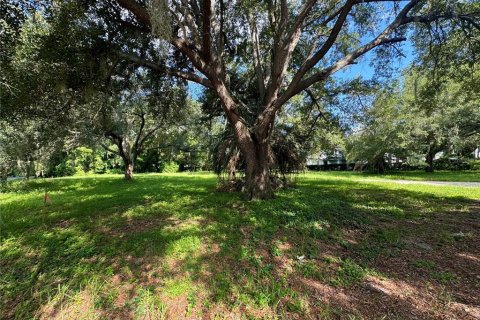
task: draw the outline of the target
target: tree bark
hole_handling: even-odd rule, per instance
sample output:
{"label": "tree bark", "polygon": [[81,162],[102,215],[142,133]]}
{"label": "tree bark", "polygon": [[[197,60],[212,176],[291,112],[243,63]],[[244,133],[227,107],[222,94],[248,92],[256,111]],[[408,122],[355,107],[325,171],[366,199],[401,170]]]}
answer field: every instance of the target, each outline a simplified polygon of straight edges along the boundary
{"label": "tree bark", "polygon": [[381,157],[383,158],[379,160],[378,165],[378,173],[380,174],[384,174],[385,172],[385,168],[384,164],[385,164],[383,157]]}
{"label": "tree bark", "polygon": [[128,161],[126,162],[125,163],[125,174],[124,176],[125,180],[132,180],[133,178],[134,165],[133,162]]}
{"label": "tree bark", "polygon": [[245,195],[248,200],[257,200],[270,199],[274,197],[272,182],[270,178],[269,147],[268,138],[263,141],[254,142],[248,146],[244,152],[246,160],[246,169],[245,173],[246,177],[245,184],[243,188]]}
{"label": "tree bark", "polygon": [[271,123],[256,125],[254,129],[249,129],[247,125],[237,111],[238,107],[223,82],[215,80],[213,83],[234,133],[235,138],[241,153],[244,157],[246,166],[245,172],[246,180],[243,189],[245,196],[248,200],[261,199],[270,199],[274,197],[273,190],[270,179],[269,154],[269,142],[270,130],[267,128]]}
{"label": "tree bark", "polygon": [[228,174],[228,178],[231,182],[232,181],[236,180],[236,170],[238,163],[240,155],[239,152],[235,152],[230,158],[227,164],[226,169],[226,170]]}
{"label": "tree bark", "polygon": [[427,166],[425,170],[430,173],[434,172],[433,163],[433,161],[435,156],[435,152],[431,149],[430,148],[426,156],[426,158]]}

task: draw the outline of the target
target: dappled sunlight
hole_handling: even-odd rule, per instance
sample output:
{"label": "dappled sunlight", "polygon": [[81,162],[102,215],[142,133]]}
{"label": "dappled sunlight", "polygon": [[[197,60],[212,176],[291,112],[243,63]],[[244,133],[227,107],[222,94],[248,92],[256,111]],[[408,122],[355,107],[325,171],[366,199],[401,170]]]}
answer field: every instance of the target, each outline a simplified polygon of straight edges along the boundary
{"label": "dappled sunlight", "polygon": [[464,259],[470,260],[471,262],[479,264],[479,268],[480,266],[480,257],[471,254],[465,253],[458,253],[457,256]]}
{"label": "dappled sunlight", "polygon": [[426,285],[419,287],[414,286],[405,281],[388,279],[381,279],[374,277],[368,277],[364,284],[367,289],[374,291],[391,299],[400,301],[404,308],[407,306],[411,309],[412,315],[424,318],[436,317],[447,318],[453,318],[460,317],[464,319],[475,318],[480,314],[478,312],[479,308],[452,301],[450,294],[443,291],[436,293],[430,286]]}
{"label": "dappled sunlight", "polygon": [[[453,317],[466,314],[464,309],[474,310],[479,299],[471,294],[479,284],[477,279],[468,287],[468,275],[477,276],[479,252],[473,245],[478,238],[478,213],[466,212],[477,205],[474,199],[453,197],[448,190],[439,196],[429,193],[384,187],[376,184],[362,184],[344,179],[337,181],[314,175],[300,180],[296,188],[280,191],[274,200],[259,202],[241,202],[239,194],[215,192],[215,176],[206,174],[194,175],[169,174],[165,175],[138,175],[135,181],[125,182],[116,177],[54,180],[52,205],[44,206],[37,191],[17,194],[22,201],[9,200],[0,204],[4,219],[0,249],[2,261],[2,291],[9,292],[0,308],[8,310],[7,318],[21,311],[25,315],[72,318],[78,310],[84,310],[94,318],[127,315],[132,318],[139,315],[170,318],[180,314],[187,318],[242,314],[254,317],[306,317],[319,313],[325,318],[351,315],[414,314],[426,318],[448,311]],[[381,297],[388,299],[379,313],[372,313],[370,301],[383,301]],[[448,255],[455,251],[460,264],[448,263]],[[450,298],[447,304],[438,305],[438,296]],[[21,308],[8,307],[12,302],[21,303]],[[69,181],[82,189],[68,188]],[[82,305],[78,297],[87,297]]]}
{"label": "dappled sunlight", "polygon": [[319,300],[323,303],[330,304],[334,304],[341,307],[350,310],[348,311],[358,312],[355,306],[355,299],[343,292],[344,290],[310,279],[301,279],[301,283],[309,289],[314,291],[314,298]]}
{"label": "dappled sunlight", "polygon": [[91,319],[100,318],[101,314],[95,307],[95,298],[93,293],[89,290],[83,290],[73,294],[66,288],[59,287],[56,295],[49,299],[48,303],[42,306],[38,311],[36,315],[39,319]]}
{"label": "dappled sunlight", "polygon": [[394,216],[400,217],[404,215],[404,211],[400,208],[394,206],[382,205],[383,204],[378,205],[372,204],[373,205],[365,204],[361,204],[357,203],[352,205],[352,208],[362,210],[368,211],[369,212],[373,212],[381,214],[390,214]]}

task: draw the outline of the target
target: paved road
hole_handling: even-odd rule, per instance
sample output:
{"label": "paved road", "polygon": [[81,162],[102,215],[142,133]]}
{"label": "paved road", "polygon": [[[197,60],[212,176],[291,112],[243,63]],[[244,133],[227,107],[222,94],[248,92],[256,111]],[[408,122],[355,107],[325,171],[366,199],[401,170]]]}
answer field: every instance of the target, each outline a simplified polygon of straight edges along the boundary
{"label": "paved road", "polygon": [[480,188],[480,182],[461,182],[439,181],[422,181],[410,180],[390,179],[362,179],[363,181],[380,182],[392,182],[400,184],[414,184],[435,185],[450,186],[471,187],[475,187]]}

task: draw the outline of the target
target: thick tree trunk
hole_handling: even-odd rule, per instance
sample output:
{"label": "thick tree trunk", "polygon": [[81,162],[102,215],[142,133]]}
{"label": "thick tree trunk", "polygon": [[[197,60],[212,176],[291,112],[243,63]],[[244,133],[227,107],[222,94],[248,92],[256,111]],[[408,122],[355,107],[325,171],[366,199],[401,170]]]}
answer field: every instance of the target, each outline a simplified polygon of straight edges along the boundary
{"label": "thick tree trunk", "polygon": [[274,120],[274,116],[270,118],[270,122],[256,126],[258,130],[251,131],[247,126],[237,111],[237,105],[233,100],[223,82],[216,80],[214,85],[218,95],[221,100],[229,122],[233,129],[235,138],[241,153],[244,157],[246,166],[245,171],[245,176],[246,180],[243,189],[244,194],[248,200],[261,199],[270,199],[274,197],[273,189],[271,183],[270,177],[269,156],[269,127]]}
{"label": "thick tree trunk", "polygon": [[262,142],[254,141],[251,145],[247,147],[245,151],[246,165],[246,179],[244,187],[244,192],[248,200],[270,199],[274,197],[274,194],[270,177],[269,153],[268,150],[269,146],[268,141]]}
{"label": "thick tree trunk", "polygon": [[133,178],[134,165],[133,162],[125,162],[125,174],[124,176],[125,180],[132,180]]}
{"label": "thick tree trunk", "polygon": [[228,179],[233,182],[236,178],[236,172],[237,166],[239,159],[239,152],[235,152],[235,153],[229,160],[227,164],[226,169],[228,175]]}
{"label": "thick tree trunk", "polygon": [[380,161],[379,159],[378,168],[378,173],[380,174],[384,174],[385,172],[385,168],[384,164],[385,164],[383,157]]}
{"label": "thick tree trunk", "polygon": [[429,151],[426,156],[426,160],[427,166],[425,170],[430,173],[434,171],[433,165],[433,161],[435,156],[435,152],[433,150],[429,150]]}

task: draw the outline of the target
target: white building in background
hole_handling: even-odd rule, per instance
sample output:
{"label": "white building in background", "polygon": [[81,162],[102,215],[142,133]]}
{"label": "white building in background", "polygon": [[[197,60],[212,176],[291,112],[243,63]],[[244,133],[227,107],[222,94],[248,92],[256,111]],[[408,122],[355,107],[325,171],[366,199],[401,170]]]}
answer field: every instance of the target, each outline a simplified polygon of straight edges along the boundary
{"label": "white building in background", "polygon": [[[437,152],[434,157],[434,160],[437,160],[443,157],[444,157],[445,153],[444,151],[439,151],[441,152]],[[426,160],[425,156],[424,159],[425,160]]]}
{"label": "white building in background", "polygon": [[322,152],[317,156],[311,156],[307,158],[306,167],[312,170],[339,170],[337,169],[345,170],[348,168],[348,164],[344,155],[340,150],[336,149],[332,152]]}

